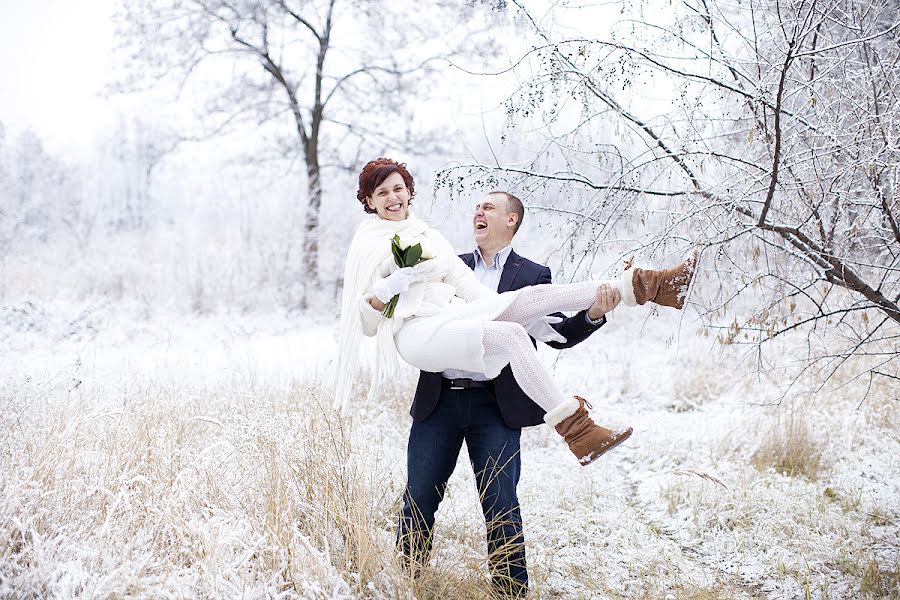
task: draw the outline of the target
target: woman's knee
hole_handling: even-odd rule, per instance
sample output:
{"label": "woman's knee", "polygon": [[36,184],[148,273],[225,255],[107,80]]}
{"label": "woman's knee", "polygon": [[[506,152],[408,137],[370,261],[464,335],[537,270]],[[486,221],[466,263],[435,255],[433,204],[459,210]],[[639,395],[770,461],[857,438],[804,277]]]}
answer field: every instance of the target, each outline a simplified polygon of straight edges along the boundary
{"label": "woman's knee", "polygon": [[485,324],[485,332],[494,334],[502,338],[507,343],[516,346],[524,345],[529,346],[531,345],[530,339],[523,325],[515,322],[503,321],[492,321]]}

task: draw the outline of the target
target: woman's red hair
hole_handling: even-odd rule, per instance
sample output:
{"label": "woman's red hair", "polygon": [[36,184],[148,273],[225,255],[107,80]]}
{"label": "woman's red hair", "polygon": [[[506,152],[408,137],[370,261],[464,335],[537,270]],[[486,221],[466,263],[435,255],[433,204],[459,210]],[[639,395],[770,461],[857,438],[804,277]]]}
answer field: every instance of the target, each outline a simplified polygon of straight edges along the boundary
{"label": "woman's red hair", "polygon": [[400,163],[387,158],[380,157],[367,163],[362,170],[359,176],[357,198],[362,205],[366,213],[375,213],[376,211],[368,206],[366,198],[371,196],[376,188],[388,177],[395,172],[401,175],[410,194],[410,205],[415,193],[414,182],[413,178],[406,168],[405,163]]}

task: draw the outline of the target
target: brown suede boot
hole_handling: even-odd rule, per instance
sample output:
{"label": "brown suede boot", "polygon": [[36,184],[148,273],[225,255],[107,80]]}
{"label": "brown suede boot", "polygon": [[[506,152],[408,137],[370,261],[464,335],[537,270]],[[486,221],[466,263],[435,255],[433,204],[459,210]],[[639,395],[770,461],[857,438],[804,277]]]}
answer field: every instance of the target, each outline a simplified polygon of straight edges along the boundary
{"label": "brown suede boot", "polygon": [[[675,267],[665,270],[655,270],[636,268],[632,269],[633,258],[626,262],[623,277],[626,283],[626,290],[622,300],[627,304],[638,304],[642,305],[649,301],[653,302],[659,305],[679,309],[683,308],[688,290],[696,269],[698,255],[695,251],[691,256]],[[633,292],[633,297],[629,296],[627,286],[630,281]],[[627,273],[631,273],[630,280]]]}
{"label": "brown suede boot", "polygon": [[575,395],[575,399],[579,404],[575,413],[558,423],[555,427],[558,433],[563,436],[570,449],[583,466],[588,465],[606,452],[623,442],[632,434],[634,430],[630,427],[613,431],[598,425],[591,419],[585,406],[592,407],[584,398]]}

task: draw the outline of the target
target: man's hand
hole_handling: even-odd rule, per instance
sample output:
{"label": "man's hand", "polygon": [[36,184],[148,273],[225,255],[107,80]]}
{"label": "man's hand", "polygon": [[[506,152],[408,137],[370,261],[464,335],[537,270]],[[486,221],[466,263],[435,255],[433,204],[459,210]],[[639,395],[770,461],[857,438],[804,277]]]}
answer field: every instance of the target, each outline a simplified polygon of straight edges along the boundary
{"label": "man's hand", "polygon": [[588,317],[595,322],[618,305],[621,300],[621,292],[616,288],[614,288],[608,284],[604,283],[597,288],[595,300],[588,310]]}

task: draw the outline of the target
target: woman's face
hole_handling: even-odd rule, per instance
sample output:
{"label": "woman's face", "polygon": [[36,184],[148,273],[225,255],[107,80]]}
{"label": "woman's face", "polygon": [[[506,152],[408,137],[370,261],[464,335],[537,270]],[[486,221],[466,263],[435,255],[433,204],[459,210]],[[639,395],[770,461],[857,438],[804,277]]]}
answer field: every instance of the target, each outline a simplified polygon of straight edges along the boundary
{"label": "woman's face", "polygon": [[366,197],[366,201],[369,207],[374,210],[381,219],[396,221],[406,220],[408,213],[408,205],[410,197],[409,191],[400,173],[394,172],[385,179],[381,184],[376,187],[371,196]]}

